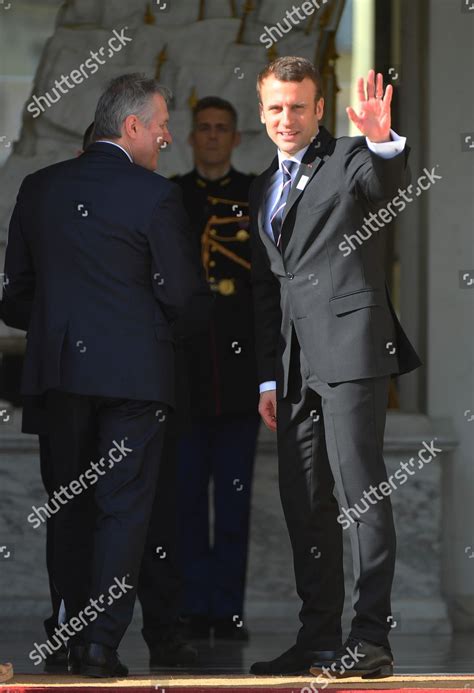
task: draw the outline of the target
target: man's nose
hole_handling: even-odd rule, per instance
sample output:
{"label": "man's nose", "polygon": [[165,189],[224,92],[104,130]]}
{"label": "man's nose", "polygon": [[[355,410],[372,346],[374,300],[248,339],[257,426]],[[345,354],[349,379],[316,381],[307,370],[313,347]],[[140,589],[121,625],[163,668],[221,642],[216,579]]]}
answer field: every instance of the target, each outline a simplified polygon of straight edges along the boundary
{"label": "man's nose", "polygon": [[168,130],[165,134],[164,139],[167,143],[171,145],[171,144],[173,140],[172,136],[170,131]]}

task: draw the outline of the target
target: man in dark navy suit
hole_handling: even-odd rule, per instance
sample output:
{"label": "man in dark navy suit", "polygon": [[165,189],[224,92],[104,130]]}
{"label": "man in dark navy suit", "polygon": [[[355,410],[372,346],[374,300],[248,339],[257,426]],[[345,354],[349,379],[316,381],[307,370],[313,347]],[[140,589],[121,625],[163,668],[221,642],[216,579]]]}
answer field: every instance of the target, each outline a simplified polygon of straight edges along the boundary
{"label": "man in dark navy suit", "polygon": [[[13,382],[12,393],[16,400],[23,405],[21,433],[38,435],[39,441],[39,456],[41,479],[49,498],[55,490],[53,483],[51,461],[51,456],[44,403],[44,396],[28,397],[20,397],[20,384],[23,360],[23,356],[15,356],[10,359],[4,370],[9,372],[9,379]],[[59,622],[62,600],[57,588],[54,573],[54,529],[55,515],[51,515],[46,521],[46,563],[51,601],[52,614],[43,622],[48,639],[52,638]],[[60,672],[67,669],[67,647],[63,645],[45,657],[45,671],[52,672]],[[93,121],[87,128],[83,135],[82,148],[78,152],[79,156],[92,143],[93,127]],[[3,310],[4,304],[0,300],[0,318],[3,318]]]}
{"label": "man in dark navy suit", "polygon": [[[127,675],[127,670],[118,659],[116,649],[132,617],[139,571],[153,500],[168,409],[174,405],[174,357],[171,328],[194,293],[207,292],[189,236],[188,222],[177,186],[154,173],[162,144],[172,142],[168,127],[167,90],[154,81],[135,74],[114,79],[99,100],[95,116],[95,142],[83,156],[51,166],[27,177],[21,187],[10,226],[5,265],[7,280],[3,298],[3,318],[8,325],[29,331],[22,381],[24,395],[45,395],[55,488],[67,490],[55,527],[55,572],[70,624],[77,616],[69,644],[70,670],[99,677]],[[87,511],[92,492],[96,508],[95,525]]]}
{"label": "man in dark navy suit", "polygon": [[[45,418],[46,414],[44,407],[44,396],[28,399],[23,402],[22,432],[29,434],[38,434],[39,440],[40,472],[44,486],[49,498],[55,491],[52,472],[51,453]],[[51,616],[44,620],[44,624],[48,639],[52,637],[59,622],[62,600],[57,588],[54,572],[54,524],[56,515],[52,515],[46,522],[46,562],[51,600],[52,610]],[[67,668],[67,649],[65,645],[45,658],[45,671],[56,672]],[[77,152],[79,156],[92,142],[92,136],[94,123],[92,121],[87,128],[83,136],[82,149]]]}

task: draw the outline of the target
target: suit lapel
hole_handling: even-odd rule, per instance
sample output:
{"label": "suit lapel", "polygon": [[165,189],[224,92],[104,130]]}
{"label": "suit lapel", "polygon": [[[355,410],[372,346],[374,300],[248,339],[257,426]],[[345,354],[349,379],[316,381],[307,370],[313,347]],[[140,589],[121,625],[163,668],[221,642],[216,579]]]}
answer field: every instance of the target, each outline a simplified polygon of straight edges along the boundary
{"label": "suit lapel", "polygon": [[321,168],[330,155],[329,146],[335,140],[326,129],[321,127],[318,135],[308,149],[304,156],[296,177],[289,194],[282,222],[282,232],[281,245],[282,253],[286,249],[291,239],[293,232],[293,227],[285,223],[292,208],[298,201],[311,180]]}
{"label": "suit lapel", "polygon": [[313,141],[304,156],[298,170],[297,175],[291,189],[284,212],[282,223],[282,230],[287,216],[293,206],[301,196],[306,186],[321,167],[327,157],[327,145],[331,135],[322,127],[317,137]]}
{"label": "suit lapel", "polygon": [[265,199],[269,184],[272,176],[278,168],[278,157],[276,156],[273,160],[270,166],[262,175],[258,196],[258,230],[263,243],[269,252],[270,255],[275,254],[281,258],[279,250],[277,249],[273,240],[268,237],[264,227],[266,207],[266,203]]}
{"label": "suit lapel", "polygon": [[[286,247],[291,236],[292,228],[285,228],[285,221],[290,210],[299,199],[307,185],[329,156],[328,147],[335,140],[324,127],[320,127],[318,134],[309,147],[302,160],[288,197],[282,222],[282,250]],[[278,168],[278,156],[276,156],[267,170],[262,174],[258,196],[258,230],[261,238],[270,255],[278,255],[281,259],[281,254],[273,240],[269,238],[264,229],[265,211],[265,196],[272,176]]]}

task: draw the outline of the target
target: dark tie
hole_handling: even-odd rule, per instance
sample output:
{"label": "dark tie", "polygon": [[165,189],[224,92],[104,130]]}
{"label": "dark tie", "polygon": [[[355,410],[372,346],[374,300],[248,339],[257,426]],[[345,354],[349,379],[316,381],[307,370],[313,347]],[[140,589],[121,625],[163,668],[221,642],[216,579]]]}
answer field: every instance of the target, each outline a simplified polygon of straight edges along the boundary
{"label": "dark tie", "polygon": [[293,171],[298,167],[298,163],[290,160],[284,160],[281,165],[281,169],[283,174],[283,184],[280,196],[275,206],[272,211],[270,221],[272,228],[275,242],[278,248],[280,243],[281,230],[284,213],[285,208],[291,187]]}

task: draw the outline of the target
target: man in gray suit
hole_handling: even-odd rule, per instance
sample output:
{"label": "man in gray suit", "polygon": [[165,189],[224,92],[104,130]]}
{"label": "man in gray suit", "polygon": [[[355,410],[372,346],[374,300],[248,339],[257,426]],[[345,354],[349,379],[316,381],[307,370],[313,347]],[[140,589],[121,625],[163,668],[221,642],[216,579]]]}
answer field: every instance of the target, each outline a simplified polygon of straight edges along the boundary
{"label": "man in gray suit", "polygon": [[[268,169],[254,181],[249,195],[253,247],[252,264],[260,390],[259,412],[268,428],[277,431],[280,493],[292,545],[297,591],[303,602],[300,617],[302,623],[295,646],[272,661],[254,663],[250,672],[262,675],[319,672],[326,666],[336,675],[387,676],[394,670],[387,634],[390,629],[390,596],[395,560],[395,535],[389,494],[377,495],[353,523],[340,513],[339,504],[353,520],[353,506],[371,492],[388,485],[382,451],[390,375],[405,373],[419,366],[420,361],[397,320],[386,286],[383,256],[383,232],[355,235],[369,216],[384,206],[393,213],[396,201],[406,183],[408,150],[403,139],[390,130],[391,85],[383,92],[382,75],[370,70],[366,84],[359,79],[359,115],[350,107],[346,112],[365,137],[333,138],[320,124],[324,107],[320,75],[307,59],[283,56],[262,70],[257,81],[261,120],[279,151]],[[355,579],[354,616],[350,636],[341,647],[341,617],[344,599],[342,526],[345,522],[350,531]]]}

